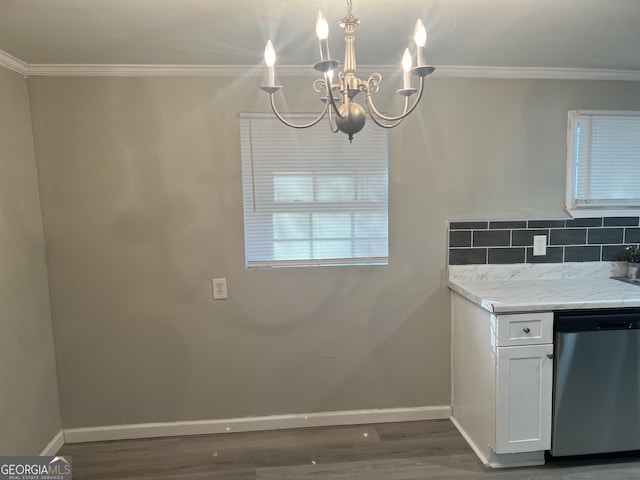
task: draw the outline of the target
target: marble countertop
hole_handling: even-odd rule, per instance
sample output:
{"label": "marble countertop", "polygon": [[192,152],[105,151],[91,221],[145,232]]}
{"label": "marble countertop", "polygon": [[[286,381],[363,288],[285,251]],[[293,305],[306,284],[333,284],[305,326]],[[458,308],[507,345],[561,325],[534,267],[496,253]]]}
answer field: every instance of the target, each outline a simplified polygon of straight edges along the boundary
{"label": "marble countertop", "polygon": [[640,307],[640,286],[609,278],[613,276],[623,276],[623,264],[616,262],[594,262],[590,264],[565,264],[498,266],[449,267],[448,283],[449,288],[491,312],[498,313],[508,313],[570,309]]}

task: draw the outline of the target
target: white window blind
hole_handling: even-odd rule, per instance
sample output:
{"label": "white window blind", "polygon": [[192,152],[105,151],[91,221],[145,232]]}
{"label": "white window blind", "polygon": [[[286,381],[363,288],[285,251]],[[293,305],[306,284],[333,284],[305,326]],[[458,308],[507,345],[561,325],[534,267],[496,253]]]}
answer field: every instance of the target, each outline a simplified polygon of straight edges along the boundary
{"label": "white window blind", "polygon": [[[284,125],[271,115],[255,114],[240,114],[240,121],[246,263],[248,267],[321,265],[326,264],[388,264],[388,174],[387,170],[388,140],[387,130],[376,127],[363,129],[350,145],[345,135],[332,133],[325,121],[305,130],[293,129]],[[292,119],[301,123],[309,120],[303,115]]]}
{"label": "white window blind", "polygon": [[609,208],[623,209],[628,208],[640,208],[640,112],[576,112],[570,112],[569,123],[570,136],[569,141],[568,178],[572,179],[568,208],[580,209]]}

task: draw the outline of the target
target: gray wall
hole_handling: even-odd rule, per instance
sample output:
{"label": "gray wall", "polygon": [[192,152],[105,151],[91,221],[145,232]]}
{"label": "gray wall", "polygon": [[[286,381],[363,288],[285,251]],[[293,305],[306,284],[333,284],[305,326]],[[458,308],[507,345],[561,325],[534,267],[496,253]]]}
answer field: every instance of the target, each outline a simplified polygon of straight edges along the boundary
{"label": "gray wall", "polygon": [[[620,82],[431,79],[420,110],[390,133],[390,265],[386,267],[340,267],[256,270],[244,269],[238,121],[238,111],[268,111],[267,96],[257,89],[260,78],[34,78],[29,80],[48,257],[64,427],[359,409],[450,404],[449,296],[445,284],[446,219],[562,217],[567,110],[579,108],[640,108],[640,85]],[[301,94],[311,91],[311,79],[285,79],[288,104],[311,110]],[[229,300],[212,302],[210,277],[227,277]]]}
{"label": "gray wall", "polygon": [[0,392],[0,455],[38,455],[61,428],[50,310],[42,226],[26,79],[16,73],[0,68]]}

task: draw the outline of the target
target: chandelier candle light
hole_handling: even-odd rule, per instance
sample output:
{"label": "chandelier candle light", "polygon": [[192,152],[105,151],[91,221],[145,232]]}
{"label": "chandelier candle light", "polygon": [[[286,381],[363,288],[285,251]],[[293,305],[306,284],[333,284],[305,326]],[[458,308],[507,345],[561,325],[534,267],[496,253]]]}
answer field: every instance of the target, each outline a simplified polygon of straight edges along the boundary
{"label": "chandelier candle light", "polygon": [[[337,75],[337,83],[333,82],[334,73],[341,63],[330,58],[328,38],[329,30],[328,24],[321,11],[317,15],[316,32],[320,45],[320,62],[313,65],[314,69],[322,73],[324,77],[314,81],[313,88],[318,93],[324,93],[322,100],[324,107],[318,116],[307,124],[294,124],[284,119],[275,106],[274,94],[283,88],[275,83],[275,64],[276,56],[272,41],[268,41],[265,50],[265,62],[267,66],[267,85],[260,88],[269,94],[272,109],[277,118],[286,125],[295,128],[307,128],[316,124],[328,114],[330,128],[334,132],[340,131],[347,134],[350,142],[353,138],[365,125],[365,109],[353,99],[359,92],[364,92],[367,111],[372,120],[378,125],[384,128],[392,128],[400,124],[416,107],[422,97],[424,86],[424,78],[436,69],[425,64],[426,30],[422,21],[418,19],[415,26],[416,59],[417,65],[412,68],[413,61],[409,48],[405,49],[402,59],[403,75],[403,88],[396,92],[405,99],[403,112],[396,116],[387,116],[380,113],[373,103],[372,94],[377,93],[382,81],[382,74],[374,73],[365,81],[356,76],[356,59],[354,41],[354,31],[360,21],[352,15],[352,0],[347,0],[347,15],[338,23],[345,30],[345,54],[344,65]],[[419,88],[411,88],[411,75],[419,77]],[[417,93],[417,97],[410,107],[410,97]]]}

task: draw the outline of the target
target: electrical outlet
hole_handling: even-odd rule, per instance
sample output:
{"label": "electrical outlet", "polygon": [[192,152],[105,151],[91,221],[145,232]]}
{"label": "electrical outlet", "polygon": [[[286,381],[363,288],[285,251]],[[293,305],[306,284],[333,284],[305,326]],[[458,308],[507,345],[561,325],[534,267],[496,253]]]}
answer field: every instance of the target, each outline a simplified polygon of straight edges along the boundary
{"label": "electrical outlet", "polygon": [[546,235],[534,235],[533,240],[533,256],[542,256],[546,255],[547,237]]}
{"label": "electrical outlet", "polygon": [[226,278],[221,278],[217,279],[212,279],[213,299],[228,299],[227,290]]}

